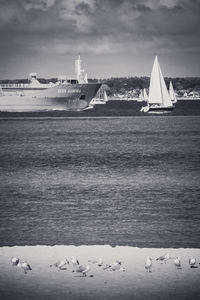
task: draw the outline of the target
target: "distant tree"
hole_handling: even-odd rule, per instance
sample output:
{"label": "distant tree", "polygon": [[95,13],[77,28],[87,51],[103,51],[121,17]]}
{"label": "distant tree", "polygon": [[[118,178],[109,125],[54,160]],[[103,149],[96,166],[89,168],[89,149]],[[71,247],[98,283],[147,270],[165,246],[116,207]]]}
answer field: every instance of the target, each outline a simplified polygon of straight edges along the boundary
{"label": "distant tree", "polygon": [[[111,95],[118,93],[125,93],[131,91],[135,91],[135,93],[139,93],[140,90],[144,88],[149,89],[150,79],[149,77],[138,77],[134,76],[136,77],[113,77],[109,78],[99,79],[91,78],[93,79],[88,79],[89,82],[101,82],[101,83],[106,85],[107,92],[110,96]],[[200,89],[200,77],[180,77],[174,78],[166,77],[165,79],[167,87],[168,89],[170,80],[172,80],[175,91],[186,90],[189,92],[192,91],[199,91]],[[0,83],[4,84],[13,83],[27,83],[31,82],[27,79],[17,79],[13,80],[8,79],[4,80],[0,80]],[[42,83],[57,82],[57,78],[50,78],[48,79],[42,78],[37,79]]]}

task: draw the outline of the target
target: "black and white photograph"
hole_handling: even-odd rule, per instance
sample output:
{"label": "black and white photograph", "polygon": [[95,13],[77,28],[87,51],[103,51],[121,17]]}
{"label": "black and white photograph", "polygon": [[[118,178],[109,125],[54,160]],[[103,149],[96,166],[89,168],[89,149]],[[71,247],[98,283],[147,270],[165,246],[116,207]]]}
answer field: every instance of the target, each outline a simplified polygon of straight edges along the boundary
{"label": "black and white photograph", "polygon": [[0,299],[5,300],[200,300],[200,71],[200,0],[0,0]]}

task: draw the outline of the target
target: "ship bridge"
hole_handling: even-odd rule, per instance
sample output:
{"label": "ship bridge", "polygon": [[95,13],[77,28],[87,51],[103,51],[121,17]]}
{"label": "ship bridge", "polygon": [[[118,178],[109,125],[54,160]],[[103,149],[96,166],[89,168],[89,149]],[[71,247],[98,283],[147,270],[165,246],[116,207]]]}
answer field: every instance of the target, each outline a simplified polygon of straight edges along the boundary
{"label": "ship bridge", "polygon": [[77,84],[78,82],[78,81],[74,75],[70,76],[66,75],[61,75],[59,76],[58,77],[58,82],[60,82],[62,84]]}

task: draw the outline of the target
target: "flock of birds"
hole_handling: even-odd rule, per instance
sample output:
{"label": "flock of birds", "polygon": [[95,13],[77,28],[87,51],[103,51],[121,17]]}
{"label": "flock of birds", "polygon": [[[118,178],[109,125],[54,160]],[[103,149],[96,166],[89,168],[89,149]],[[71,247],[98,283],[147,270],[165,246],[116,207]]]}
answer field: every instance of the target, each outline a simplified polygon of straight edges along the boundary
{"label": "flock of birds", "polygon": [[[72,265],[72,272],[77,272],[83,274],[80,276],[86,277],[87,275],[91,270],[91,264],[95,264],[98,266],[103,268],[103,270],[117,271],[121,271],[123,272],[125,271],[125,267],[123,267],[121,261],[117,260],[110,264],[103,264],[103,260],[100,258],[97,260],[88,260],[88,264],[82,265],[81,265],[76,257],[72,256],[69,260],[65,258],[49,266],[51,267],[55,267],[59,270],[65,270],[67,269],[67,265],[71,263]],[[161,263],[166,263],[168,260],[173,259],[174,261],[174,265],[176,269],[181,269],[181,261],[180,257],[172,257],[167,253],[159,257],[155,260]],[[20,268],[25,272],[23,273],[27,274],[27,272],[32,270],[32,269],[29,263],[25,262],[16,257],[12,257],[11,260],[12,265]],[[145,262],[145,268],[147,272],[151,272],[152,266],[152,258],[148,256]],[[190,258],[189,260],[189,264],[190,268],[198,268],[197,263],[195,258]],[[95,275],[90,275],[91,278]]]}
{"label": "flock of birds", "polygon": [[[69,260],[65,258],[49,266],[51,267],[55,267],[59,270],[66,270],[67,265],[71,263],[72,265],[72,272],[74,272],[81,273],[83,277],[86,277],[87,273],[91,270],[90,264],[95,264],[98,266],[103,268],[103,270],[110,269],[108,270],[115,271],[125,271],[125,268],[122,266],[121,261],[117,260],[115,261],[111,264],[107,264],[103,265],[103,261],[100,257],[98,260],[89,260],[88,263],[89,264],[81,265],[76,257],[72,256]],[[20,268],[25,272],[23,273],[27,274],[27,272],[32,270],[30,264],[24,261],[23,261],[16,257],[12,257],[11,260],[12,265]],[[91,278],[95,275],[90,275]]]}
{"label": "flock of birds", "polygon": [[[167,253],[163,255],[155,259],[157,260],[155,261],[159,261],[161,263],[166,263],[168,260],[173,259],[174,261],[174,265],[176,269],[181,269],[181,261],[180,257],[172,257],[168,254],[170,253]],[[151,272],[152,264],[152,259],[151,257],[147,257],[145,264],[145,268],[147,272]],[[188,261],[190,268],[198,268],[198,266],[196,264],[196,258],[189,258],[189,261]]]}

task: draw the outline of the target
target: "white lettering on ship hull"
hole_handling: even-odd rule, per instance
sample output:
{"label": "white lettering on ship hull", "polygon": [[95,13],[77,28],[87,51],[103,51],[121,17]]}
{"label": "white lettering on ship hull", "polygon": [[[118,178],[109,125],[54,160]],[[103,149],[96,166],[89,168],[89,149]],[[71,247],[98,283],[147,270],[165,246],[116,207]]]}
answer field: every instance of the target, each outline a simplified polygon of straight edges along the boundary
{"label": "white lettering on ship hull", "polygon": [[58,93],[79,93],[82,91],[79,89],[58,89]]}

